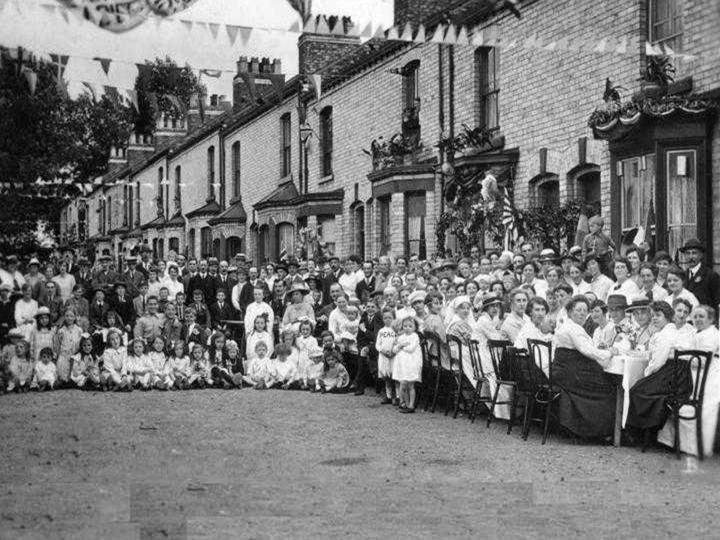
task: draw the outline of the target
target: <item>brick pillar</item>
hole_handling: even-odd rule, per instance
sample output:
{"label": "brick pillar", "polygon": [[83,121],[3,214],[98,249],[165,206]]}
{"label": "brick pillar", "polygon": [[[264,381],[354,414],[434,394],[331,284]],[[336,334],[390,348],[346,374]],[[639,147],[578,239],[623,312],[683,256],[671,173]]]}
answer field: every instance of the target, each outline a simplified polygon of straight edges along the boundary
{"label": "brick pillar", "polygon": [[404,255],[407,250],[405,234],[405,214],[404,193],[393,193],[391,197],[390,208],[390,233],[391,239],[390,243],[391,247],[390,251],[393,258]]}
{"label": "brick pillar", "polygon": [[435,201],[435,191],[426,191],[426,207],[425,228],[426,250],[428,258],[436,252],[436,223],[439,216],[439,208],[436,210]]}

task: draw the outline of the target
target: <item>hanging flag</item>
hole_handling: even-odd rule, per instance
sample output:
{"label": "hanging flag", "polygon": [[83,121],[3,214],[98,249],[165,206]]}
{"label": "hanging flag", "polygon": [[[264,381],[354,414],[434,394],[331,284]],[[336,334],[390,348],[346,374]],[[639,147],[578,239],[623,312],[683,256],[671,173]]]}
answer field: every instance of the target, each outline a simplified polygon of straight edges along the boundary
{"label": "hanging flag", "polygon": [[370,38],[372,35],[372,24],[370,21],[365,27],[360,34],[361,39],[362,38]]}
{"label": "hanging flag", "polygon": [[290,27],[288,30],[288,32],[295,33],[299,33],[300,31],[300,27],[298,21],[295,21]]}
{"label": "hanging flag", "polygon": [[200,72],[201,75],[205,75],[214,78],[218,78],[222,75],[222,70],[205,69],[201,69]]}
{"label": "hanging flag", "polygon": [[217,39],[217,37],[220,25],[216,23],[208,23],[208,27],[213,37],[213,39]]}
{"label": "hanging flag", "polygon": [[127,89],[126,92],[128,98],[135,110],[135,111],[139,113],[139,104],[137,91],[133,89]]}
{"label": "hanging flag", "polygon": [[239,27],[235,25],[226,25],[226,32],[230,41],[231,46],[235,46],[234,45],[236,41],[239,29]]}
{"label": "hanging flag", "polygon": [[645,52],[647,56],[656,56],[660,54],[662,54],[661,53],[657,51],[649,41],[648,40],[645,44]]}
{"label": "hanging flag", "polygon": [[317,34],[331,34],[327,19],[323,14],[319,18],[315,32]]}
{"label": "hanging flag", "polygon": [[240,32],[240,36],[242,45],[247,45],[253,30],[251,27],[246,27],[240,26],[242,27],[239,27]]}
{"label": "hanging flag", "polygon": [[421,23],[418,28],[418,30],[413,41],[417,43],[423,43],[426,41],[426,37],[425,26]]}
{"label": "hanging flag", "polygon": [[449,25],[443,42],[446,44],[456,44],[457,40],[457,34],[455,25],[451,24],[452,25]]}
{"label": "hanging flag", "polygon": [[94,57],[93,60],[98,61],[100,64],[106,76],[109,74],[110,65],[112,60],[113,59],[107,58]]}
{"label": "hanging flag", "polygon": [[502,209],[502,214],[501,219],[502,223],[505,227],[504,242],[504,249],[508,250],[512,247],[512,242],[517,241],[518,237],[518,232],[516,228],[512,205],[507,188],[504,188],[503,192]]}
{"label": "hanging flag", "polygon": [[435,43],[443,43],[444,40],[445,28],[442,24],[439,24],[436,29],[432,38],[431,38],[430,42]]}
{"label": "hanging flag", "polygon": [[412,24],[408,21],[405,26],[401,36],[399,38],[400,40],[409,42],[413,41],[413,35]]}
{"label": "hanging flag", "polygon": [[483,46],[485,45],[485,40],[484,31],[481,29],[477,29],[479,30],[476,30],[471,41],[471,44],[476,47]]}
{"label": "hanging flag", "polygon": [[254,79],[249,72],[242,72],[238,74],[243,80],[246,86],[251,99],[253,103],[257,103],[258,95]]}
{"label": "hanging flag", "polygon": [[193,25],[193,21],[187,20],[180,20],[180,22],[184,25],[188,32],[190,32],[192,29]]}
{"label": "hanging flag", "polygon": [[594,52],[598,53],[602,53],[606,51],[608,43],[608,39],[606,38],[602,38],[598,43],[592,50]]}
{"label": "hanging flag", "polygon": [[373,38],[381,39],[385,39],[385,31],[382,25],[378,25],[373,35]]}
{"label": "hanging flag", "polygon": [[626,54],[627,52],[627,48],[628,44],[627,42],[627,38],[623,37],[624,38],[621,38],[615,50],[615,54]]}
{"label": "hanging flag", "polygon": [[70,56],[66,55],[50,54],[51,63],[56,66],[57,70],[56,73],[57,77],[62,78]]}
{"label": "hanging flag", "polygon": [[24,67],[22,72],[26,79],[31,95],[35,94],[37,83],[37,74],[32,69],[28,67]]}
{"label": "hanging flag", "polygon": [[396,26],[394,26],[389,29],[387,34],[386,37],[387,40],[398,40],[399,36],[398,31]]}
{"label": "hanging flag", "polygon": [[457,36],[456,43],[459,45],[470,45],[469,40],[467,32],[467,28],[464,26],[462,26],[459,31]]}
{"label": "hanging flag", "polygon": [[318,100],[320,100],[322,93],[322,74],[310,74],[309,77],[310,82],[314,89]]}
{"label": "hanging flag", "polygon": [[303,28],[303,33],[308,33],[310,34],[315,33],[316,25],[315,17],[310,17],[305,23],[304,27]]}
{"label": "hanging flag", "polygon": [[171,94],[165,94],[164,96],[173,106],[178,112],[184,114],[186,110],[186,108],[179,98],[175,95]]}

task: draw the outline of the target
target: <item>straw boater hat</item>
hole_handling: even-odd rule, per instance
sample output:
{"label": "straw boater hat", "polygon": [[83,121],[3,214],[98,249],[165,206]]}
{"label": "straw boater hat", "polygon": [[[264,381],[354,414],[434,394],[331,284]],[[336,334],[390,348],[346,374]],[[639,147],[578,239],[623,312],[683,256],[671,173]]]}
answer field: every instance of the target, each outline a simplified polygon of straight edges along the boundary
{"label": "straw boater hat", "polygon": [[28,266],[36,265],[39,266],[40,264],[39,260],[35,257],[32,257],[28,263]]}
{"label": "straw boater hat", "polygon": [[12,292],[13,288],[10,284],[6,283],[2,283],[1,285],[0,283],[0,291],[4,290],[7,291]]}
{"label": "straw boater hat", "polygon": [[455,312],[459,306],[466,303],[470,305],[472,305],[472,303],[468,295],[461,295],[454,298],[451,303],[451,307]]}
{"label": "straw boater hat", "polygon": [[554,250],[550,248],[547,248],[542,250],[538,259],[540,263],[545,262],[557,262],[558,258]]}
{"label": "straw boater hat", "polygon": [[626,307],[626,311],[629,311],[643,309],[648,309],[650,305],[650,301],[647,297],[643,296],[638,297],[634,298],[630,305]]}
{"label": "straw boater hat", "polygon": [[502,305],[502,300],[500,297],[493,295],[488,295],[483,299],[482,304],[481,310],[484,311],[488,308],[493,305]]}
{"label": "straw boater hat", "polygon": [[48,316],[52,315],[48,307],[43,306],[38,309],[38,310],[35,315],[36,319],[44,315]]}
{"label": "straw boater hat", "polygon": [[305,284],[301,282],[294,282],[291,288],[287,293],[291,295],[295,292],[299,292],[305,295],[309,293],[309,290]]}
{"label": "straw boater hat", "polygon": [[416,290],[410,294],[408,298],[410,305],[412,305],[417,302],[422,302],[423,304],[427,295],[426,291],[420,290]]}
{"label": "straw boater hat", "polygon": [[16,328],[14,328],[9,330],[7,335],[10,339],[14,338],[18,339],[22,339],[25,337],[22,331]]}

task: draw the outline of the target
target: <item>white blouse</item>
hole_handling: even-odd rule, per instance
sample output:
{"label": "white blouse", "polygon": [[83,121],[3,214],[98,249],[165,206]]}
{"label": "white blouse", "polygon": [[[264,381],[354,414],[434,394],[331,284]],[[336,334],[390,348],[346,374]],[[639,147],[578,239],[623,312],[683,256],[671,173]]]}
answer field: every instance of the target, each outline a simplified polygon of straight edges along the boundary
{"label": "white blouse", "polygon": [[566,348],[576,350],[585,356],[594,360],[599,364],[604,367],[608,364],[611,356],[610,351],[598,349],[594,344],[592,340],[583,327],[568,318],[566,321],[557,328],[553,340],[553,349]]}
{"label": "white blouse", "polygon": [[693,349],[712,352],[716,357],[720,351],[720,330],[714,326],[710,326],[704,330],[696,333],[694,337],[694,342]]}
{"label": "white blouse", "polygon": [[648,365],[645,370],[644,374],[646,377],[662,368],[670,357],[674,354],[674,350],[677,344],[678,338],[678,332],[674,323],[668,323],[659,331],[652,335],[648,343],[648,350],[650,353],[650,360]]}
{"label": "white blouse", "polygon": [[608,296],[615,294],[625,295],[628,303],[631,303],[633,299],[641,295],[641,292],[634,280],[631,277],[624,282],[620,286],[616,281],[613,285],[608,291]]}

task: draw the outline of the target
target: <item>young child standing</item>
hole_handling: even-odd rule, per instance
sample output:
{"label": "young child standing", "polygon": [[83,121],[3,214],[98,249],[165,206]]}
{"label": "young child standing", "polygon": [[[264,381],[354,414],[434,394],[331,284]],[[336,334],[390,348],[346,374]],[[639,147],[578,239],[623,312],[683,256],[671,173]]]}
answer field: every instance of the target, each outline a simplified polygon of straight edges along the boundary
{"label": "young child standing", "polygon": [[210,364],[206,355],[204,347],[199,343],[193,343],[190,361],[190,368],[191,374],[188,380],[189,385],[195,387],[203,389],[208,385],[212,386],[213,382],[211,373]]}
{"label": "young child standing", "polygon": [[97,389],[100,384],[100,369],[98,357],[94,354],[93,347],[93,338],[86,333],[81,336],[79,352],[71,358],[71,363],[70,380],[80,389]]}
{"label": "young child standing", "polygon": [[155,371],[152,362],[146,352],[146,344],[142,338],[136,338],[129,344],[128,355],[127,371],[132,380],[133,385],[137,388],[147,391],[151,389],[154,378]]}
{"label": "young child standing", "polygon": [[349,375],[345,367],[340,361],[340,352],[329,350],[324,351],[325,370],[319,382],[320,388],[322,392],[339,392],[348,386],[350,381]]}
{"label": "young child standing", "polygon": [[287,390],[296,383],[298,379],[297,368],[295,362],[290,359],[292,352],[292,347],[284,341],[275,348],[276,358],[273,364],[276,384],[280,384],[283,390]]}
{"label": "young child standing", "polygon": [[21,339],[16,343],[14,353],[9,362],[8,373],[9,380],[7,388],[7,391],[26,392],[28,391],[33,380],[34,368],[34,362],[31,360],[29,343],[25,339]]}
{"label": "young child standing", "polygon": [[38,361],[41,350],[45,348],[53,348],[55,337],[55,331],[52,325],[50,310],[44,306],[39,308],[35,316],[36,323],[30,334],[30,353],[33,360]]}
{"label": "young child standing", "polygon": [[311,321],[308,319],[300,322],[299,330],[300,334],[296,339],[296,345],[298,352],[298,376],[302,390],[308,388],[308,371],[313,364],[309,357],[309,351],[319,348],[316,338],[312,336],[313,326]]}
{"label": "young child standing", "polygon": [[170,365],[167,361],[165,353],[165,341],[162,336],[156,336],[152,341],[151,348],[148,357],[152,365],[153,371],[153,376],[151,382],[152,386],[160,390],[168,390],[173,386],[174,382],[172,378]]}
{"label": "young child standing", "polygon": [[267,320],[265,315],[261,314],[256,317],[254,321],[254,325],[252,330],[248,335],[246,339],[246,352],[248,363],[255,358],[257,343],[264,342],[267,350],[268,357],[272,355],[274,348],[272,335],[267,328]]}
{"label": "young child standing", "polygon": [[390,404],[394,403],[394,399],[398,399],[397,392],[394,392],[394,387],[392,378],[394,355],[394,346],[396,341],[397,335],[394,328],[395,324],[394,311],[386,308],[382,312],[382,318],[384,326],[378,331],[375,345],[378,355],[378,378],[384,381],[385,391],[386,396],[381,402],[381,404]]}
{"label": "young child standing", "polygon": [[190,359],[187,353],[185,341],[181,340],[174,342],[172,354],[168,360],[170,364],[171,372],[174,383],[174,389],[183,390],[190,388],[189,380],[191,375],[190,364]]}
{"label": "young child standing", "polygon": [[39,359],[35,366],[33,385],[39,391],[52,390],[55,388],[57,381],[57,372],[55,363],[53,361],[53,350],[49,347],[45,347],[40,352]]}
{"label": "young child standing", "polygon": [[415,383],[421,381],[422,363],[422,355],[415,317],[410,316],[403,319],[401,325],[401,333],[397,338],[393,350],[395,357],[393,363],[393,379],[400,383],[400,413],[415,413]]}
{"label": "young child standing", "polygon": [[57,331],[55,337],[55,349],[57,352],[57,370],[59,383],[63,385],[68,383],[70,379],[71,357],[75,355],[79,350],[81,337],[84,332],[76,322],[76,312],[69,307],[65,312],[62,326]]}
{"label": "young child standing", "polygon": [[112,329],[108,331],[107,340],[107,345],[103,353],[103,366],[100,374],[101,384],[103,389],[115,391],[125,390],[132,391],[132,383],[127,371],[127,350],[123,345],[121,332],[117,329]]}

